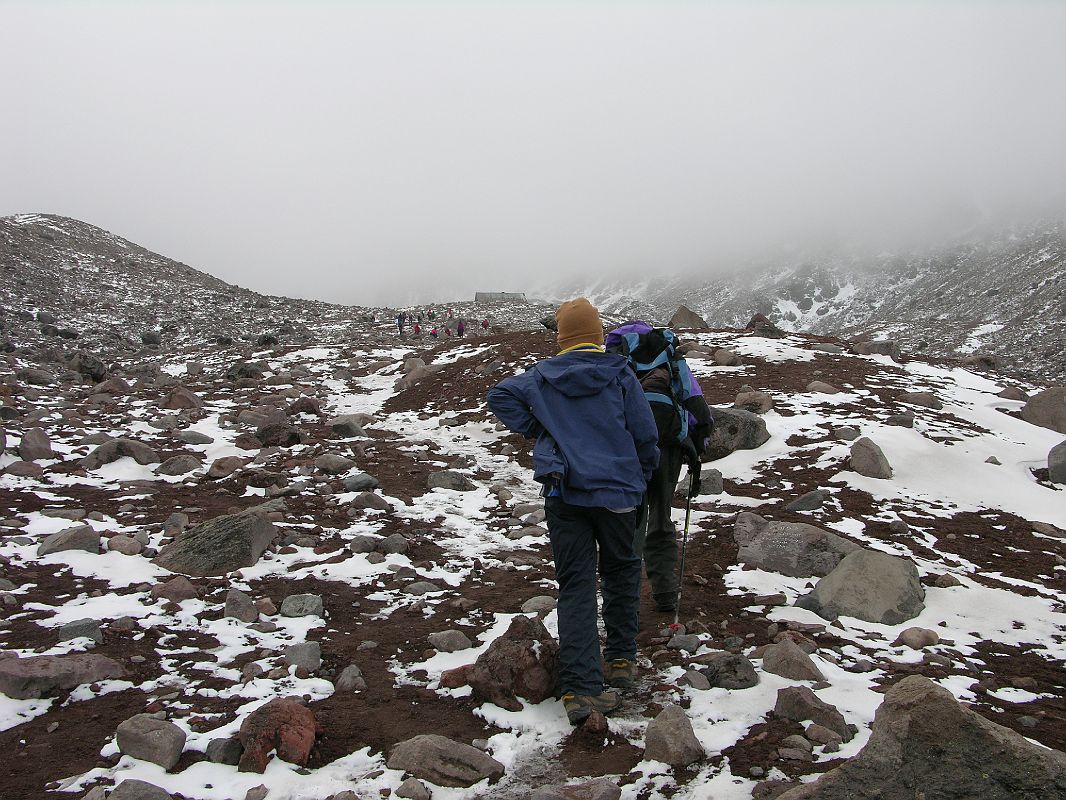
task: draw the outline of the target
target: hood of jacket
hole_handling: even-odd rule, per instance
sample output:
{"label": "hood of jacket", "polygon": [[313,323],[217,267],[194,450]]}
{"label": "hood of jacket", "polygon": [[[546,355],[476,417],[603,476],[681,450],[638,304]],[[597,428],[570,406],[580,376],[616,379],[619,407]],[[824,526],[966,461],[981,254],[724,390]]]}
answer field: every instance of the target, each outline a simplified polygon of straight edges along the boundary
{"label": "hood of jacket", "polygon": [[571,397],[579,397],[595,395],[628,368],[627,360],[619,355],[600,352],[584,351],[576,351],[559,355],[540,363],[534,368],[542,378],[562,394]]}

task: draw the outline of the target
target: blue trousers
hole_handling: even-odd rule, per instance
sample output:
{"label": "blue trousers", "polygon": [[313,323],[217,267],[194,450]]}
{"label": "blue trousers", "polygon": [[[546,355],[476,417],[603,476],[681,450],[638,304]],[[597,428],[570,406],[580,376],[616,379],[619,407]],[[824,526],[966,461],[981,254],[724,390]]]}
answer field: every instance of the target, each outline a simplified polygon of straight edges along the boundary
{"label": "blue trousers", "polygon": [[[558,621],[560,645],[560,687],[581,695],[597,695],[603,691],[603,660],[622,658],[634,660],[636,655],[636,638],[639,628],[639,597],[642,561],[633,550],[637,510],[619,514],[607,509],[571,505],[557,497],[547,497],[544,503],[559,588]],[[597,572],[603,597],[603,619],[606,632],[606,643],[602,659],[597,626]]]}

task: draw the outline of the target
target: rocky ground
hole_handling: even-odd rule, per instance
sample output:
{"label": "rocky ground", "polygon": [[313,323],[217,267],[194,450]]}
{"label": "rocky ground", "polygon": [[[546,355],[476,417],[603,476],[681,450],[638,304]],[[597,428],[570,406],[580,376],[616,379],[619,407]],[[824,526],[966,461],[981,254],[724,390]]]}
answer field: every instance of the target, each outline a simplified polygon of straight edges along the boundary
{"label": "rocky ground", "polygon": [[[541,505],[529,476],[529,443],[498,428],[484,406],[485,389],[555,350],[531,312],[500,311],[530,328],[444,342],[400,338],[389,322],[367,323],[368,311],[242,295],[212,315],[213,297],[189,300],[204,283],[191,272],[182,314],[219,318],[243,305],[244,314],[206,337],[185,321],[146,345],[145,301],[113,308],[129,335],[107,340],[107,314],[79,306],[77,284],[56,284],[50,308],[27,301],[32,284],[5,284],[5,334],[12,340],[2,367],[4,451],[0,466],[0,780],[2,797],[350,800],[354,797],[908,798],[922,785],[934,797],[1066,797],[1066,514],[1063,392],[968,368],[801,334],[771,339],[743,330],[687,331],[690,363],[717,415],[713,452],[692,510],[680,632],[643,598],[639,683],[619,714],[571,729],[555,696],[555,588]],[[18,276],[39,257],[5,261]],[[40,330],[49,324],[77,331],[78,339]],[[268,331],[267,318],[286,321],[293,330]],[[686,509],[679,494],[674,516],[680,526]]]}

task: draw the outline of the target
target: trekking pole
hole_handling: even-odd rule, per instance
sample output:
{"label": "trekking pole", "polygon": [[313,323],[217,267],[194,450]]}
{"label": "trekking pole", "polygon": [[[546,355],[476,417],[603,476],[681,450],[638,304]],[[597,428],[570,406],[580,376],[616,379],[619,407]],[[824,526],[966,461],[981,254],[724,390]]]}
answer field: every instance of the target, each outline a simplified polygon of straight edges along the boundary
{"label": "trekking pole", "polygon": [[695,492],[696,474],[690,470],[690,483],[687,501],[680,560],[680,567],[674,619],[673,624],[669,627],[673,631],[680,629],[679,618],[683,589],[687,543],[691,513],[692,497]]}

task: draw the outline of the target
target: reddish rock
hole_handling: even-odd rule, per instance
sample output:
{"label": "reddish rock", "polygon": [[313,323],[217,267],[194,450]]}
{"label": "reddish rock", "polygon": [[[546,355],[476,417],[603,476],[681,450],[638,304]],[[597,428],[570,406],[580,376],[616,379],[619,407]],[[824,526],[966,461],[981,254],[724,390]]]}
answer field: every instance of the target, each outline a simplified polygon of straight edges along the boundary
{"label": "reddish rock", "polygon": [[261,773],[265,771],[271,751],[276,750],[276,755],[283,760],[300,765],[306,765],[316,736],[321,730],[313,712],[293,699],[287,698],[277,698],[261,706],[250,714],[241,725],[239,738],[244,750],[239,763],[239,771]]}
{"label": "reddish rock", "polygon": [[456,668],[444,671],[441,675],[440,680],[440,688],[456,689],[468,684],[469,680],[469,671],[472,665],[465,665]]}
{"label": "reddish rock", "polygon": [[474,696],[512,711],[521,711],[522,705],[516,698],[520,697],[538,704],[553,695],[558,681],[558,646],[539,619],[520,615],[514,618],[506,633],[491,644],[469,669],[468,677]]}

